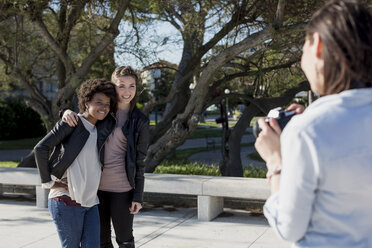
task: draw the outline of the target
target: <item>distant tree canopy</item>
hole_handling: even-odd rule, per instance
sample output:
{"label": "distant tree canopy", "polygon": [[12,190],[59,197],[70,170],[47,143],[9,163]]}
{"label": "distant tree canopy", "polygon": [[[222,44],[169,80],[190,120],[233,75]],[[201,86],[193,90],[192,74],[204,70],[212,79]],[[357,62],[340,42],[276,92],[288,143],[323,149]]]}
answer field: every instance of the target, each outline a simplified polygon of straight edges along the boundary
{"label": "distant tree canopy", "polygon": [[[125,61],[125,56],[135,56],[145,67],[158,61],[147,62],[156,57],[151,49],[153,45],[167,50],[167,43],[175,37],[165,35],[154,37],[150,40],[144,39],[149,23],[155,22],[171,24],[180,36],[176,43],[183,49],[179,64],[171,71],[165,72],[159,82],[159,89],[142,96],[143,112],[147,115],[155,109],[164,109],[162,119],[150,131],[150,146],[145,160],[147,172],[152,172],[159,163],[186,140],[196,128],[202,114],[208,106],[218,103],[226,97],[247,106],[240,123],[227,138],[230,152],[239,152],[241,135],[253,116],[260,113],[265,113],[269,108],[289,102],[296,92],[309,88],[299,67],[305,26],[312,14],[325,1],[321,0],[297,1],[275,0],[149,0],[93,1],[89,0],[53,1],[23,1],[0,2],[0,32],[5,35],[0,36],[0,80],[6,80],[10,85],[17,84],[25,88],[30,95],[25,99],[28,105],[38,113],[49,130],[54,123],[59,109],[71,107],[74,93],[84,79],[91,77],[103,76],[108,78],[114,68],[113,61],[114,50]],[[41,80],[57,83],[58,90],[55,98],[50,101],[34,86]],[[223,164],[229,168],[241,168],[241,161],[231,160],[237,156],[226,153]],[[240,171],[231,172],[225,171],[223,175],[239,175]],[[223,92],[227,87],[231,91],[228,96]]]}
{"label": "distant tree canopy", "polygon": [[[53,126],[58,117],[58,111],[63,108],[72,106],[72,101],[75,91],[84,80],[90,77],[109,77],[115,67],[114,60],[114,39],[119,33],[118,27],[129,4],[129,0],[113,1],[89,1],[85,0],[67,1],[28,1],[8,1],[0,3],[0,31],[2,35],[0,39],[0,60],[2,64],[2,72],[11,83],[17,81],[17,86],[27,89],[28,95],[25,99],[28,105],[39,114],[48,130]],[[36,85],[41,82],[57,84],[58,91],[55,99],[49,100]]]}

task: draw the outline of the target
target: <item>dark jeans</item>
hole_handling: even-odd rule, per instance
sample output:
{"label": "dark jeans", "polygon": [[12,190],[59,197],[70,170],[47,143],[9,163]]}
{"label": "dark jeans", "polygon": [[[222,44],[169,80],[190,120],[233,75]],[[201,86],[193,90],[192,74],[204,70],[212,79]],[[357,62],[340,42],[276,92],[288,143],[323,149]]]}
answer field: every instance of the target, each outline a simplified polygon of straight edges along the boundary
{"label": "dark jeans", "polygon": [[99,203],[100,226],[101,233],[100,231],[101,248],[106,247],[112,247],[111,236],[111,225],[110,220],[112,221],[116,237],[116,240],[119,245],[125,242],[131,242],[134,240],[133,233],[133,215],[129,211],[132,202],[133,196],[133,190],[126,192],[121,193],[101,191],[99,189],[98,194],[100,205]]}

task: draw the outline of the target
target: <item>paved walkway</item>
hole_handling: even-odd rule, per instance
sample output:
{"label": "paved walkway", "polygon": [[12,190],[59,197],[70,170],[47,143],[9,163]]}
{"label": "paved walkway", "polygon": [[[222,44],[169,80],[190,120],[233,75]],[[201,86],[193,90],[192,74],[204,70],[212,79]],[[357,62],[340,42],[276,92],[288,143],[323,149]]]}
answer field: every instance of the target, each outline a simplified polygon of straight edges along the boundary
{"label": "paved walkway", "polygon": [[[197,221],[197,213],[195,208],[182,208],[170,206],[164,206],[158,207],[146,204],[144,208],[134,219],[134,233],[136,241],[136,247],[149,248],[223,248],[289,248],[290,244],[280,240],[276,237],[273,231],[268,225],[264,216],[250,213],[249,211],[225,209],[225,212],[212,221],[208,222]],[[13,248],[39,248],[60,247],[56,229],[47,209],[35,208],[35,201],[17,201],[9,197],[0,199],[0,247]],[[199,161],[218,164],[221,154],[219,150],[211,151],[195,154],[189,158],[193,161]],[[0,160],[18,160],[29,153],[28,149],[18,151],[0,151]],[[179,149],[206,146],[205,139],[187,140]],[[246,155],[254,151],[254,147],[243,147],[241,153],[243,166],[250,162]],[[242,143],[249,143],[255,139],[250,134],[243,137]],[[217,146],[220,142],[220,138],[215,138]],[[114,243],[115,248],[119,247]],[[115,236],[112,241],[115,242]]]}
{"label": "paved walkway", "polygon": [[[246,211],[226,209],[224,213],[210,222],[201,222],[197,220],[195,208],[175,208],[171,206],[156,207],[152,206],[146,206],[139,214],[135,216],[134,227],[134,234],[136,242],[136,247],[147,248],[247,248],[289,248],[290,244],[278,239],[273,232],[262,215],[257,216]],[[9,200],[0,199],[0,247],[13,248],[39,248],[60,247],[58,238],[55,226],[47,210],[36,208],[34,202]]]}
{"label": "paved walkway", "polygon": [[[194,154],[189,157],[189,161],[199,162],[204,164],[217,165],[219,164],[222,158],[221,150],[217,149],[219,150],[213,150]],[[241,147],[241,152],[240,154],[243,168],[248,168],[252,166],[257,167],[266,168],[266,166],[265,162],[262,162],[254,160],[249,158],[248,155],[256,151],[254,147]]]}
{"label": "paved walkway", "polygon": [[[211,146],[211,151],[202,152],[191,155],[189,158],[190,161],[199,162],[206,164],[214,165],[218,165],[222,158],[221,150],[218,148],[213,150]],[[249,158],[248,155],[256,151],[253,145],[249,147],[241,147],[241,152],[240,154],[243,168],[247,168],[251,166],[255,166],[259,167],[266,168],[266,163],[255,160]],[[198,147],[207,147],[206,139],[190,139],[185,141],[185,143],[176,149],[184,149]],[[243,135],[241,142],[243,144],[252,143],[255,141],[255,137],[251,134],[252,135]],[[221,146],[221,137],[214,137],[209,139],[214,141],[216,146]],[[252,131],[250,127],[247,131]]]}

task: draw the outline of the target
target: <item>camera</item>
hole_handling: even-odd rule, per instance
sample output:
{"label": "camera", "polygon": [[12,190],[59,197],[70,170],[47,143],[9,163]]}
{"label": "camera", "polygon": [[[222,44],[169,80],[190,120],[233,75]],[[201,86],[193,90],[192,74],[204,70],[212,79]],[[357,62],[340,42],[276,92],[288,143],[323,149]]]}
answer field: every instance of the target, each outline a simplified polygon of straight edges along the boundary
{"label": "camera", "polygon": [[[275,118],[282,130],[290,120],[295,114],[295,112],[294,110],[288,111],[285,110],[280,107],[279,107],[271,110],[270,110],[266,118],[265,117],[265,122],[268,123],[270,118]],[[253,125],[253,133],[256,138],[257,138],[261,130],[259,127],[257,120]]]}

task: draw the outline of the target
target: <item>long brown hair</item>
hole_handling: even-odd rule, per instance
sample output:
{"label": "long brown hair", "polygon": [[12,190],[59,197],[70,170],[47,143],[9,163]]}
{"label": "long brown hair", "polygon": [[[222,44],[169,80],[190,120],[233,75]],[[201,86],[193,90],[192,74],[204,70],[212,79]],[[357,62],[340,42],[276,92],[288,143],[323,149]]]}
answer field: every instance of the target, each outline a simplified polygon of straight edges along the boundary
{"label": "long brown hair", "polygon": [[338,93],[345,90],[353,88],[363,88],[372,87],[372,17],[368,10],[360,1],[352,0],[333,0],[325,5],[315,13],[307,27],[306,34],[312,44],[312,36],[315,32],[319,33],[322,44],[322,57],[324,61],[324,86],[323,93],[325,95]]}
{"label": "long brown hair", "polygon": [[133,68],[129,66],[119,66],[121,67],[117,67],[112,74],[111,79],[111,83],[112,81],[115,85],[117,83],[118,79],[119,78],[125,76],[129,76],[134,78],[135,79],[136,87],[136,94],[130,103],[130,110],[132,111],[136,105],[137,100],[137,96],[141,94],[142,92],[142,83],[140,78]]}

